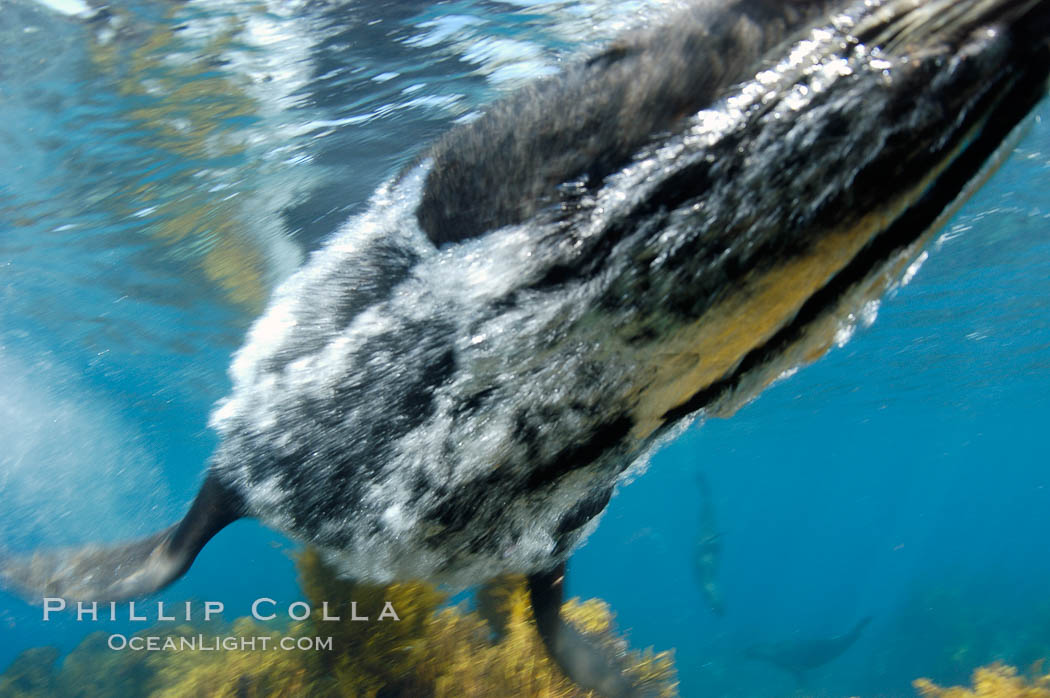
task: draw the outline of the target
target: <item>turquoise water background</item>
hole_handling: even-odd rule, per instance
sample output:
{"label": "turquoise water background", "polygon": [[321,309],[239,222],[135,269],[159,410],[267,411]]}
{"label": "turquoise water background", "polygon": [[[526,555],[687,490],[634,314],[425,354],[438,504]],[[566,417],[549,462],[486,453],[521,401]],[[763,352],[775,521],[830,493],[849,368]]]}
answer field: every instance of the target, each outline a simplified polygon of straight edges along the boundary
{"label": "turquoise water background", "polygon": [[[219,1],[125,6],[119,26],[94,23],[30,2],[6,3],[0,16],[0,297],[0,541],[10,549],[140,536],[178,519],[195,490],[216,438],[206,427],[209,410],[229,390],[225,367],[269,289],[429,140],[497,95],[666,10],[652,3],[350,3],[254,6]],[[1050,388],[1050,113],[1044,101],[1012,158],[943,230],[911,282],[884,297],[875,321],[825,357],[775,385],[732,417],[695,425],[654,457],[645,475],[618,491],[598,529],[570,564],[569,594],[606,599],[635,647],[675,648],[683,696],[910,696],[913,678],[962,683],[975,667],[998,659],[1023,667],[1050,654],[1050,480],[1047,444]],[[288,540],[252,522],[238,522],[208,545],[189,574],[159,598],[223,600],[230,616],[243,615],[260,595],[286,602],[299,598]],[[50,643],[69,650],[92,629],[124,633],[131,623],[42,622],[40,609],[0,593],[0,667],[26,648]],[[874,618],[853,648],[797,686],[793,676],[744,656],[751,644],[834,636],[867,615]],[[713,615],[700,592],[694,557],[703,506],[713,506],[723,548],[719,580],[726,615]],[[697,472],[711,484],[711,502],[702,501]]]}

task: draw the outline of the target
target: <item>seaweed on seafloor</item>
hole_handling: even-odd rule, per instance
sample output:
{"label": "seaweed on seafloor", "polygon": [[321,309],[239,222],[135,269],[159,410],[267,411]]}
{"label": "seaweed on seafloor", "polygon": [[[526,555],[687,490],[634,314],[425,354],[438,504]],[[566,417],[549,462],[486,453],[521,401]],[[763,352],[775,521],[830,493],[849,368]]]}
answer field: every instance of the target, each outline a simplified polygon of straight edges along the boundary
{"label": "seaweed on seafloor", "polygon": [[18,655],[0,678],[0,695],[12,698],[29,698],[47,694],[54,691],[54,681],[55,665],[60,655],[60,649],[50,646],[29,649]]}
{"label": "seaweed on seafloor", "polygon": [[913,684],[921,698],[1050,698],[1050,674],[1042,674],[1041,662],[1037,662],[1030,670],[1027,677],[1019,675],[1016,668],[998,662],[975,670],[972,677],[972,687],[939,687],[927,678],[916,679]]}
{"label": "seaweed on seafloor", "polygon": [[[313,696],[314,673],[297,652],[273,650],[281,636],[304,634],[299,623],[293,622],[285,630],[276,630],[248,618],[238,618],[226,634],[238,638],[269,638],[268,649],[239,648],[219,651],[170,651],[150,653],[146,660],[152,670],[152,688],[147,695],[153,698],[180,698],[186,696],[205,696],[219,698],[266,698],[270,696]],[[178,626],[167,632],[177,637],[196,634],[199,630],[191,626]]]}
{"label": "seaweed on seafloor", "polygon": [[[336,678],[331,682],[338,695],[427,697],[530,696],[556,698],[589,695],[566,678],[550,660],[535,628],[524,577],[508,575],[487,587],[483,594],[485,613],[445,606],[446,596],[422,583],[403,583],[380,586],[362,585],[338,579],[316,551],[306,550],[299,559],[300,583],[314,610],[309,621],[315,634],[333,636],[334,656],[314,654]],[[653,695],[666,697],[678,695],[671,652],[627,654],[628,674]],[[604,602],[570,600],[563,608],[563,614],[583,632],[591,635],[612,652],[623,653],[624,641],[613,634],[612,615]],[[400,622],[335,623],[318,621],[323,600],[340,601],[352,599],[365,615],[377,614],[387,600],[400,615]]]}
{"label": "seaweed on seafloor", "polygon": [[[278,627],[242,617],[230,625],[183,624],[150,628],[137,635],[179,638],[201,634],[242,638],[269,637],[268,650],[245,648],[217,651],[170,650],[151,652],[112,651],[103,632],[92,633],[61,662],[56,648],[35,648],[22,653],[0,677],[0,695],[16,698],[114,696],[253,698],[265,696],[300,696],[372,698],[460,698],[514,695],[526,698],[580,698],[591,695],[565,678],[549,658],[535,628],[525,580],[520,576],[507,576],[486,587],[478,612],[447,605],[447,596],[426,583],[366,585],[339,579],[317,551],[308,549],[299,556],[300,584],[312,608],[310,617]],[[622,658],[627,671],[646,694],[666,698],[678,695],[672,652],[626,652],[626,642],[614,633],[612,614],[604,602],[569,600],[561,611],[578,629]],[[311,651],[273,651],[280,637],[331,638],[331,649]],[[396,611],[399,620],[377,619],[387,601]],[[357,615],[370,617],[368,623],[349,619],[349,602],[355,602]],[[340,621],[324,620],[324,601]]]}
{"label": "seaweed on seafloor", "polygon": [[[444,609],[436,616],[443,630],[434,636],[430,645],[431,656],[424,668],[431,668],[435,696],[482,696],[507,695],[564,697],[589,695],[563,676],[549,657],[536,631],[524,578],[519,576],[505,576],[486,590],[487,602],[493,610],[486,614],[500,619],[495,628],[478,613],[464,613],[455,609]],[[627,653],[625,659],[628,675],[649,695],[668,697],[678,695],[672,652]],[[625,643],[613,633],[612,616],[606,604],[597,600],[582,602],[570,600],[562,608],[563,615],[582,632],[589,635],[613,653],[622,655]],[[493,631],[501,638],[497,643],[488,640]]]}
{"label": "seaweed on seafloor", "polygon": [[935,676],[955,684],[964,683],[977,667],[986,666],[997,660],[1018,667],[1028,667],[1043,658],[1050,658],[1050,598],[1015,608],[986,601],[998,592],[990,591],[998,583],[989,577],[965,577],[953,573],[939,578],[917,580],[904,599],[883,623],[888,635],[900,639],[890,647],[884,648],[882,661],[891,663],[908,676]]}
{"label": "seaweed on seafloor", "polygon": [[[434,625],[435,612],[448,598],[429,585],[417,582],[369,585],[339,578],[316,550],[307,548],[298,558],[300,585],[312,608],[311,615],[306,621],[309,634],[332,638],[333,651],[309,653],[306,658],[324,678],[319,680],[335,695],[359,695],[363,697],[381,695],[425,696],[429,694],[425,682],[421,683],[418,668],[424,660],[428,637],[439,631]],[[340,622],[321,620],[325,601],[339,608]],[[368,622],[347,620],[345,607],[351,602],[355,603],[359,614],[371,618]],[[396,610],[399,620],[375,620],[387,601]]]}

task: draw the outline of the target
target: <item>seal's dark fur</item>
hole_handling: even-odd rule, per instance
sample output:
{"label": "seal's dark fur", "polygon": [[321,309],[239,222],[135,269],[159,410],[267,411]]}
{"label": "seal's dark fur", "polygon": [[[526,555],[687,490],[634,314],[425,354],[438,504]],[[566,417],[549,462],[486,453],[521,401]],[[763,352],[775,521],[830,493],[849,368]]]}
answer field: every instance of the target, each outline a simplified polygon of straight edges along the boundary
{"label": "seal's dark fur", "polygon": [[572,199],[599,188],[606,176],[624,166],[643,146],[680,129],[686,118],[707,106],[730,87],[754,74],[770,48],[783,41],[807,19],[818,15],[826,2],[753,0],[746,2],[706,4],[682,13],[661,28],[625,37],[591,60],[571,66],[560,76],[537,81],[489,108],[479,119],[451,131],[424,154],[433,160],[417,214],[421,226],[436,245],[464,241],[500,227],[528,220],[544,207],[571,206]]}

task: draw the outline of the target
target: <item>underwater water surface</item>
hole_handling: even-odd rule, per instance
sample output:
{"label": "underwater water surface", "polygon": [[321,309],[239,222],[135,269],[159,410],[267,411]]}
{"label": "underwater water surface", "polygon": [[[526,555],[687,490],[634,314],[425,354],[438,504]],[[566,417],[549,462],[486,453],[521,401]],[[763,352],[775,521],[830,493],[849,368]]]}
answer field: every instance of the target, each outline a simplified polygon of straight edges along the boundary
{"label": "underwater water surface", "polygon": [[[226,365],[272,289],[426,143],[497,96],[667,11],[670,3],[462,2],[128,3],[104,21],[88,19],[84,5],[17,0],[0,10],[0,292],[0,541],[12,550],[141,536],[178,519],[195,492],[216,437],[207,428],[208,413],[229,388]],[[841,335],[841,346],[770,388],[730,418],[695,423],[653,457],[644,474],[619,489],[597,530],[570,562],[569,595],[608,601],[633,648],[674,649],[681,696],[908,696],[919,676],[944,684],[964,683],[975,668],[998,660],[1022,668],[1050,656],[1050,479],[1047,444],[1050,371],[1050,109],[1044,101],[1012,158],[947,225],[903,284]],[[161,600],[220,600],[234,617],[263,595],[283,605],[302,597],[292,556],[295,543],[252,522],[239,522],[216,538]],[[121,634],[142,628],[129,620],[78,623],[67,615],[42,622],[40,608],[0,592],[0,669],[26,649],[50,644],[68,652],[94,629]],[[841,635],[869,616],[872,620],[843,655],[798,677],[754,656],[763,645],[792,646]],[[697,557],[712,534],[721,548],[714,583],[725,610],[718,614],[703,591]]]}

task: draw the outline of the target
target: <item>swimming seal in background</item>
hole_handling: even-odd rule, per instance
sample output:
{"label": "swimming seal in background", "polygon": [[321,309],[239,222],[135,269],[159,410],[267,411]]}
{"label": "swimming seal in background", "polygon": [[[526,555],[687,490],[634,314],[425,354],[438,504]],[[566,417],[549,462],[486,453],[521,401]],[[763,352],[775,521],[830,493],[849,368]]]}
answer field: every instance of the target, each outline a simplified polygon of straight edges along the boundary
{"label": "swimming seal in background", "polygon": [[852,646],[873,618],[865,617],[858,621],[849,632],[831,637],[805,640],[787,641],[750,647],[744,652],[748,658],[767,662],[792,674],[800,687],[804,686],[809,672],[836,659]]}
{"label": "swimming seal in background", "polygon": [[699,472],[696,477],[700,496],[700,519],[694,546],[694,567],[702,593],[711,611],[718,616],[725,615],[725,604],[721,588],[718,582],[718,573],[721,565],[722,535],[715,518],[713,499],[710,483],[703,473]]}
{"label": "swimming seal in background", "polygon": [[1035,0],[872,0],[833,2],[740,0],[699,4],[654,30],[622,38],[601,54],[523,89],[450,133],[376,193],[367,212],[351,220],[278,290],[231,363],[232,390],[210,420],[222,438],[185,519],[152,537],[122,545],[39,552],[0,561],[3,579],[28,595],[111,601],[150,593],[178,579],[212,535],[237,518],[252,516],[326,552],[346,575],[375,582],[414,578],[457,586],[475,585],[505,572],[527,573],[539,630],[554,660],[579,684],[608,696],[637,695],[638,688],[559,617],[567,558],[593,527],[624,473],[694,414],[729,414],[786,370],[821,356],[852,315],[894,283],[932,234],[1005,156],[1020,124],[1044,94],[1050,63],[1050,2]]}

